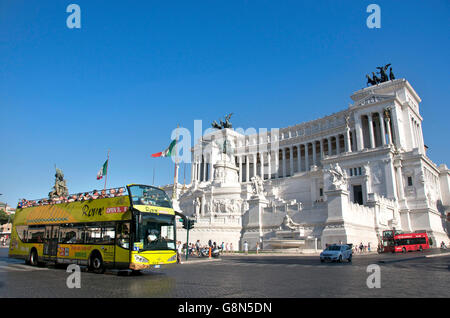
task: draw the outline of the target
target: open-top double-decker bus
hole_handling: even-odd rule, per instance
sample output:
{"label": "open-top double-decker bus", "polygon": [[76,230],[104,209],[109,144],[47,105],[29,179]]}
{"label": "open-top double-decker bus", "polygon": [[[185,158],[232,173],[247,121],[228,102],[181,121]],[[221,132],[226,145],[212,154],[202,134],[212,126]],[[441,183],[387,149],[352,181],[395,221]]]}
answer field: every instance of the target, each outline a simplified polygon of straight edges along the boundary
{"label": "open-top double-decker bus", "polygon": [[43,201],[37,205],[35,200],[31,205],[17,208],[12,229],[9,253],[9,257],[25,259],[27,263],[35,266],[41,263],[70,264],[71,263],[88,266],[93,272],[102,273],[107,268],[138,270],[147,269],[156,265],[176,263],[176,228],[175,215],[171,201],[165,192],[158,188],[145,185],[132,184],[125,187],[126,191],[103,191],[99,198],[87,196],[75,196],[68,202],[64,199],[60,203]]}
{"label": "open-top double-decker bus", "polygon": [[382,239],[383,243],[383,251],[395,253],[396,252],[401,252],[405,253],[411,251],[422,251],[430,248],[429,244],[429,240],[426,231],[418,231],[414,233],[405,233],[400,231],[392,230],[383,231],[383,235]]}

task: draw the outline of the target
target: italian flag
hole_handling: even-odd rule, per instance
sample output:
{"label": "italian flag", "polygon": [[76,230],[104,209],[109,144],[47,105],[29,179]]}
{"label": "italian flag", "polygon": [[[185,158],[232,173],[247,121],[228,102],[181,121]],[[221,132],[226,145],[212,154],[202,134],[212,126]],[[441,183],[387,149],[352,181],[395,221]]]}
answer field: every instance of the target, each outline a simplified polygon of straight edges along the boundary
{"label": "italian flag", "polygon": [[103,176],[105,176],[107,174],[108,160],[106,160],[101,169],[98,171],[97,176],[97,180],[99,180],[103,178]]}
{"label": "italian flag", "polygon": [[150,155],[153,157],[169,157],[173,155],[174,153],[174,151],[173,150],[176,144],[176,139],[174,139],[170,144],[168,148],[162,152],[160,152]]}

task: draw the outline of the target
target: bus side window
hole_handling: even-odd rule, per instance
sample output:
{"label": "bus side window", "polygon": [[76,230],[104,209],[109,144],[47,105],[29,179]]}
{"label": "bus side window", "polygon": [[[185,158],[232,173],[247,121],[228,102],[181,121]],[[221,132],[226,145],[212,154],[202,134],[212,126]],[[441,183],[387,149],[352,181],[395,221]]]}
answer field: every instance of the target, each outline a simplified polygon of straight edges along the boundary
{"label": "bus side window", "polygon": [[130,223],[120,223],[118,224],[117,237],[117,244],[121,247],[126,248],[124,249],[129,249],[130,239]]}

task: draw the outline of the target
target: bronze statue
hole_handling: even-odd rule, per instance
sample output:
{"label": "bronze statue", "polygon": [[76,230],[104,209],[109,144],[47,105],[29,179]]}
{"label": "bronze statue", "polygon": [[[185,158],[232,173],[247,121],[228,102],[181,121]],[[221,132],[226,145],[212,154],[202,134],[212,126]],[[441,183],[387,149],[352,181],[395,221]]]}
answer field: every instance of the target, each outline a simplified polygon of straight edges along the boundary
{"label": "bronze statue", "polygon": [[389,80],[394,80],[395,78],[394,73],[393,75],[392,67],[390,67]]}
{"label": "bronze statue", "polygon": [[379,78],[373,71],[372,74],[372,78],[369,77],[371,76],[366,75],[367,81],[367,85],[374,85],[395,79],[395,77],[392,71],[392,66],[390,69],[389,77],[386,72],[389,67],[392,64],[390,63],[383,66],[377,67],[376,67],[379,71],[376,72],[381,75],[380,76]]}
{"label": "bronze statue", "polygon": [[215,121],[212,122],[211,126],[216,129],[219,129],[232,128],[232,124],[230,121],[230,119],[233,114],[234,113],[231,113],[225,116],[225,122],[220,119],[220,124],[219,124]]}
{"label": "bronze statue", "polygon": [[55,178],[55,184],[53,188],[54,190],[50,192],[49,193],[49,199],[58,198],[62,196],[66,197],[69,195],[68,188],[66,184],[66,180],[64,180],[64,176],[63,171],[55,167],[56,171]]}
{"label": "bronze statue", "polygon": [[378,73],[380,73],[381,78],[381,82],[385,82],[389,80],[388,76],[387,76],[386,72],[388,68],[391,64],[387,64],[387,65],[379,67],[375,67],[380,70],[379,71]]}
{"label": "bronze statue", "polygon": [[366,74],[367,80],[367,85],[366,83],[367,87],[369,84],[372,85],[376,85],[377,83],[377,81],[376,80],[371,78],[370,76]]}

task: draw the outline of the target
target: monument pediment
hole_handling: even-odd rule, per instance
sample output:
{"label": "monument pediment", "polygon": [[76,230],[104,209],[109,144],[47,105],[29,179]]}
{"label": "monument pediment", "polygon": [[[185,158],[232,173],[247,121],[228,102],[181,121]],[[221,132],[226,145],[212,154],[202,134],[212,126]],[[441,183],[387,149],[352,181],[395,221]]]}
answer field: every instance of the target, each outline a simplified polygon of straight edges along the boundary
{"label": "monument pediment", "polygon": [[373,94],[374,93],[367,95],[358,100],[356,100],[353,106],[354,107],[364,106],[367,105],[391,100],[396,97],[394,96],[396,95],[391,95]]}

